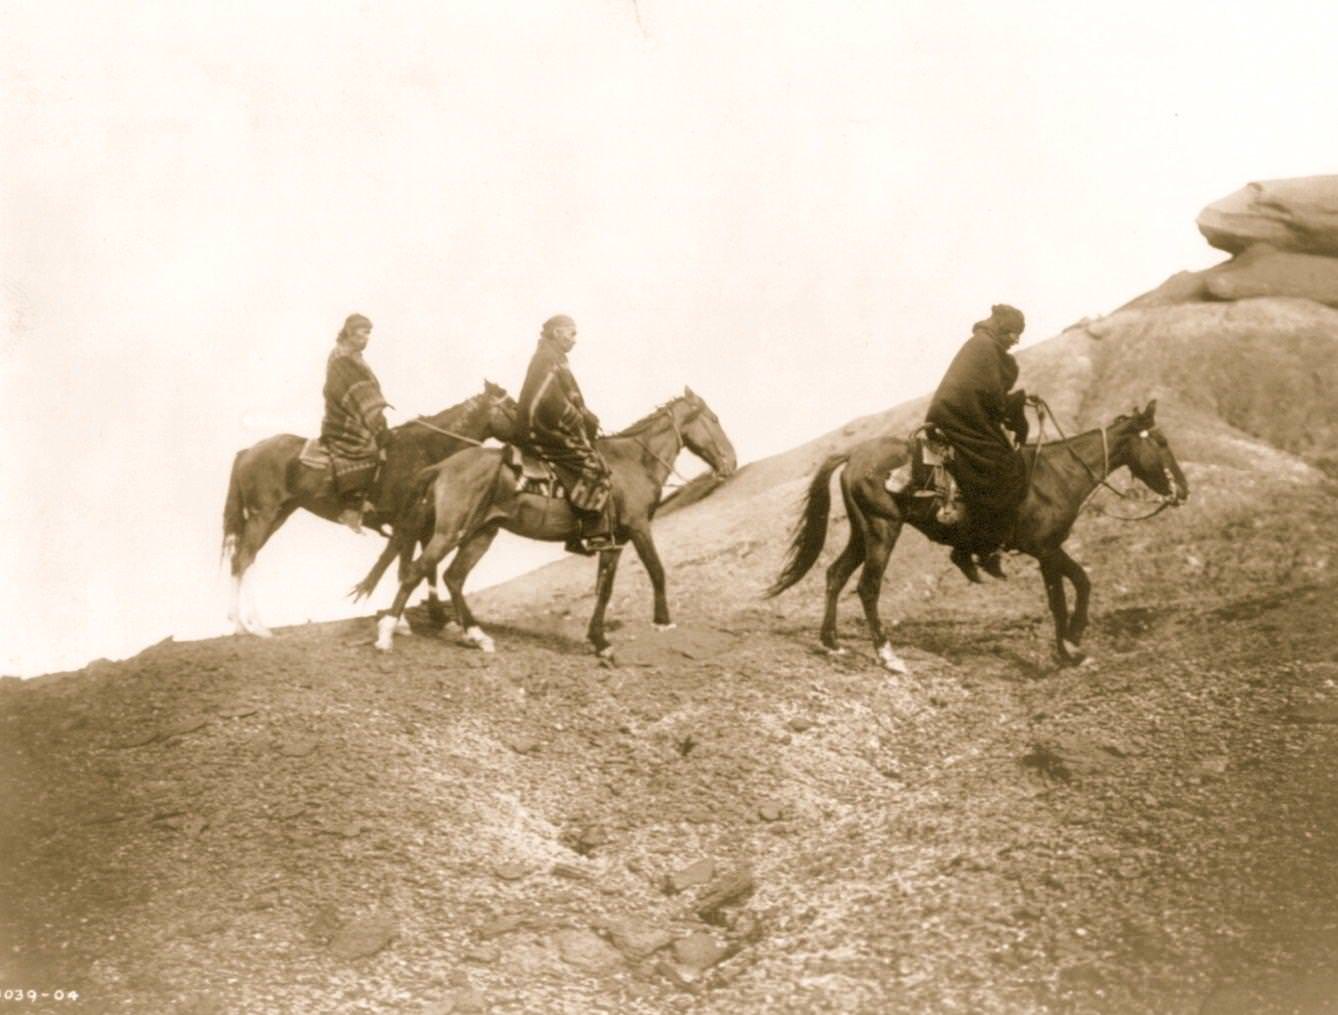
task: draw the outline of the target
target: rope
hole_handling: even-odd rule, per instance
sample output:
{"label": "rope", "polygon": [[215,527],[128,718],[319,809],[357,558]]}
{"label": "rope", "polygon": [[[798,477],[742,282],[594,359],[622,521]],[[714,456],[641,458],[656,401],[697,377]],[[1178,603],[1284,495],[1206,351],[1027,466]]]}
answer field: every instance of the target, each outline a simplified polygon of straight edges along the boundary
{"label": "rope", "polygon": [[[674,476],[679,482],[678,486],[672,487],[667,487],[667,483],[661,485],[671,489],[680,489],[690,482],[678,472],[672,461],[667,461],[654,452],[640,437],[634,434],[629,434],[625,436],[633,440],[648,454],[668,470],[668,475]],[[660,413],[667,413],[675,434],[680,451],[684,443],[679,425],[673,413],[671,405],[666,405],[659,410]]]}
{"label": "rope", "polygon": [[[1046,415],[1051,418],[1064,446],[1073,458],[1079,462],[1096,485],[1088,495],[1079,511],[1089,508],[1099,515],[1125,522],[1138,522],[1154,517],[1173,503],[1169,497],[1163,497],[1159,506],[1147,514],[1132,517],[1113,514],[1098,507],[1087,503],[1100,487],[1104,487],[1124,500],[1135,500],[1133,496],[1113,486],[1102,476],[1097,476],[1090,466],[1072,448],[1052,409],[1041,396],[1031,396],[1039,418],[1042,431]],[[1100,431],[1102,437],[1103,459],[1103,473],[1108,476],[1110,469],[1109,446],[1107,429],[1103,427]],[[1036,458],[1040,456],[1040,446],[1038,442]]]}
{"label": "rope", "polygon": [[482,446],[484,442],[446,429],[437,426],[429,422],[423,417],[418,417],[410,421],[410,424],[416,424],[438,433],[464,442],[476,446]]}

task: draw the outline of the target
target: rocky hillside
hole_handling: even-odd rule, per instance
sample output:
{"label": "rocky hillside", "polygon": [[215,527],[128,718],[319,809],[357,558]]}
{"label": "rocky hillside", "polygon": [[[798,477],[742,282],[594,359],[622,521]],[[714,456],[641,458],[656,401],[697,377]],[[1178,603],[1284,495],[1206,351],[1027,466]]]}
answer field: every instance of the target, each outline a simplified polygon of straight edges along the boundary
{"label": "rocky hillside", "polygon": [[[893,680],[876,666],[853,599],[843,601],[842,630],[852,654],[834,659],[816,651],[821,574],[764,603],[806,477],[825,455],[873,433],[910,430],[924,408],[912,402],[761,462],[656,522],[678,630],[651,630],[648,581],[629,553],[611,606],[618,664],[601,666],[581,641],[594,589],[592,563],[570,559],[476,597],[499,653],[486,657],[420,618],[389,658],[372,651],[373,619],[286,629],[270,642],[234,638],[156,646],[129,661],[0,686],[2,976],[5,989],[79,990],[79,1011],[214,1012],[1323,1012],[1338,998],[1338,782],[1338,675],[1333,392],[1338,376],[1338,309],[1294,292],[1233,299],[1199,295],[1141,300],[1024,351],[1024,385],[1045,395],[1066,428],[1090,427],[1150,398],[1192,485],[1190,503],[1138,526],[1090,513],[1068,544],[1095,581],[1091,664],[1061,671],[1049,657],[1049,620],[1035,566],[1014,558],[1008,583],[972,587],[917,533],[904,535],[889,572],[882,605],[912,676]],[[41,998],[25,1010],[77,1010]],[[838,516],[827,554],[845,537]]]}

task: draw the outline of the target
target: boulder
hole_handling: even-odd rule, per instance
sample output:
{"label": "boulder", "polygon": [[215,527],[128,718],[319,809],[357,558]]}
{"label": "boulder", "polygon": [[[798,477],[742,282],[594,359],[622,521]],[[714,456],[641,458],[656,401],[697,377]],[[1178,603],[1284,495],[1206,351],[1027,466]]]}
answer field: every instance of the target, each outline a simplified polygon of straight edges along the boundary
{"label": "boulder", "polygon": [[1267,244],[1255,244],[1230,262],[1204,275],[1204,287],[1208,295],[1218,300],[1235,300],[1264,297],[1305,298],[1338,308],[1338,258],[1310,254],[1281,251]]}
{"label": "boulder", "polygon": [[557,932],[552,938],[563,959],[569,964],[591,973],[607,973],[615,969],[622,962],[622,955],[590,929],[568,928]]}
{"label": "boulder", "polygon": [[1250,183],[1244,188],[1205,207],[1197,219],[1198,228],[1212,246],[1238,254],[1257,242],[1267,243],[1280,250],[1338,256],[1338,176],[1316,176]]}
{"label": "boulder", "polygon": [[1119,310],[1173,305],[1187,303],[1202,302],[1209,298],[1207,283],[1213,268],[1202,271],[1181,271],[1171,276],[1159,286],[1122,305]]}

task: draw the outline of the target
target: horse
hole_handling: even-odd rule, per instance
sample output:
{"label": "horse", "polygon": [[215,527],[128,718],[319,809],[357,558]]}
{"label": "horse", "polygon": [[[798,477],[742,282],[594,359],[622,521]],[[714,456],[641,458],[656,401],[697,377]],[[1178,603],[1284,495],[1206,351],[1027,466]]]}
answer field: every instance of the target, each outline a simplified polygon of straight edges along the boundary
{"label": "horse", "polygon": [[[1079,647],[1087,625],[1091,582],[1083,568],[1061,548],[1087,499],[1115,470],[1127,466],[1133,476],[1162,497],[1161,507],[1180,505],[1189,497],[1188,483],[1164,435],[1155,426],[1155,399],[1141,410],[1117,417],[1110,425],[1063,440],[1027,445],[1029,481],[1008,546],[1037,558],[1055,625],[1055,657],[1061,666],[1077,665],[1087,658]],[[841,653],[836,630],[837,598],[857,566],[864,562],[858,592],[879,661],[887,670],[900,674],[910,673],[884,633],[878,611],[880,589],[891,552],[906,520],[933,541],[954,546],[961,535],[938,523],[912,489],[893,495],[884,486],[891,471],[905,464],[910,449],[907,440],[879,436],[826,459],[811,479],[781,572],[764,596],[773,598],[795,584],[815,565],[826,538],[830,504],[829,481],[833,472],[845,465],[839,482],[850,522],[849,542],[826,572],[826,607],[820,638],[828,652]],[[1070,614],[1063,579],[1069,580],[1075,591],[1074,609]]]}
{"label": "horse", "polygon": [[[378,620],[376,648],[391,652],[394,634],[410,594],[422,579],[434,575],[438,564],[452,549],[458,549],[444,576],[465,641],[491,654],[496,644],[481,628],[464,598],[463,583],[501,529],[540,541],[563,542],[579,535],[580,519],[564,498],[520,492],[514,472],[505,463],[506,449],[476,448],[463,451],[429,470],[433,532],[420,557],[409,566],[389,612]],[[729,477],[737,467],[736,454],[715,413],[689,388],[619,433],[597,439],[596,447],[610,468],[616,521],[613,534],[618,544],[630,539],[651,580],[654,593],[653,621],[658,630],[673,628],[666,596],[665,573],[652,537],[651,523],[674,462],[684,445],[722,477]],[[612,649],[604,634],[604,614],[611,594],[622,547],[599,551],[595,608],[586,634],[600,658],[612,659]],[[369,593],[381,573],[375,568],[354,592]],[[396,538],[412,542],[419,530],[407,526]]]}
{"label": "horse", "polygon": [[[329,467],[315,468],[301,461],[305,438],[279,433],[235,454],[225,503],[223,556],[231,563],[232,597],[229,617],[238,632],[269,638],[272,633],[256,615],[245,579],[260,550],[297,508],[302,508],[326,520],[337,521],[341,508]],[[402,513],[421,469],[490,436],[505,440],[512,436],[516,405],[503,388],[485,380],[484,391],[431,417],[420,417],[393,428],[381,473],[377,509],[366,516],[366,523],[380,533]],[[433,585],[429,608],[445,616]]]}

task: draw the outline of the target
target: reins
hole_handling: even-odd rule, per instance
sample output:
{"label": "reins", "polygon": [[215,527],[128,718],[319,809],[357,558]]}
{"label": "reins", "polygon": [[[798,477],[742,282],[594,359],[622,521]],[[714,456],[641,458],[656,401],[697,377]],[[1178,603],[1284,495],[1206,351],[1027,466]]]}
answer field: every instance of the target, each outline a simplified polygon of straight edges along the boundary
{"label": "reins", "polygon": [[[679,473],[671,461],[667,461],[659,455],[635,434],[624,434],[622,436],[633,440],[648,454],[667,469],[666,482],[661,485],[670,489],[679,489],[686,485],[690,482]],[[662,407],[658,412],[667,414],[673,428],[680,452],[684,443],[680,427],[674,415],[672,403]],[[674,487],[668,487],[667,480],[669,474],[679,480],[679,485]]]}
{"label": "reins", "polygon": [[410,425],[417,424],[442,435],[450,437],[467,443],[476,446],[482,446],[484,442],[437,426],[427,421],[427,419],[421,416],[409,421]]}
{"label": "reins", "polygon": [[1104,477],[1110,473],[1110,458],[1108,428],[1100,427],[1103,455],[1103,475],[1099,476],[1073,448],[1049,405],[1039,396],[1031,396],[1038,415],[1038,441],[1028,480],[1028,491],[1031,484],[1031,476],[1040,457],[1043,444],[1040,439],[1043,434],[1045,420],[1047,416],[1053,421],[1062,444],[1069,453],[1083,468],[1095,484],[1080,507],[1079,512],[1089,508],[1097,514],[1124,522],[1136,522],[1151,519],[1174,503],[1172,496],[1163,495],[1160,504],[1149,513],[1132,517],[1113,514],[1089,503],[1099,487],[1104,487],[1124,500],[1135,500],[1131,495],[1113,486]]}

